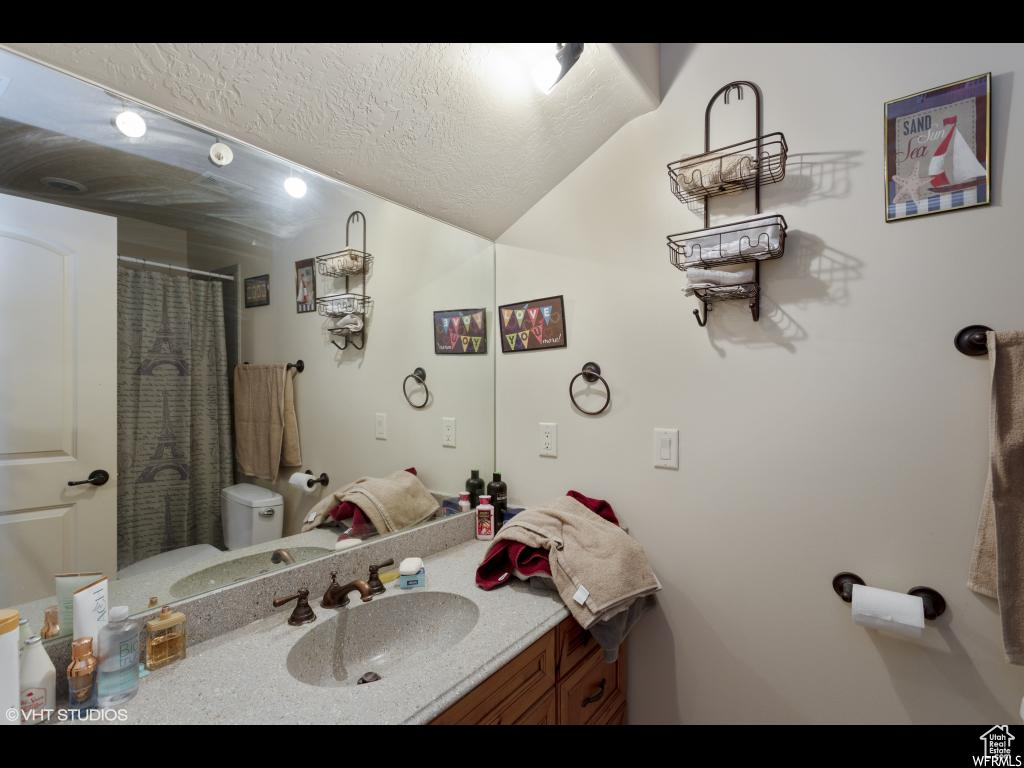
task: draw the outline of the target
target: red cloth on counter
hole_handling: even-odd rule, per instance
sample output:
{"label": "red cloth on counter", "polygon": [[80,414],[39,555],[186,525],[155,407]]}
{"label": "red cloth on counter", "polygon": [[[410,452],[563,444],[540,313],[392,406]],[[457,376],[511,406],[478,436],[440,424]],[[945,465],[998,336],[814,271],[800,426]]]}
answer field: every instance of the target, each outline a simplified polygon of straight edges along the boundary
{"label": "red cloth on counter", "polygon": [[[476,571],[476,585],[482,589],[491,590],[510,581],[510,576],[514,573],[521,577],[543,574],[550,577],[551,573],[547,550],[529,547],[519,542],[501,539],[492,544]],[[566,495],[573,498],[604,519],[618,526],[619,522],[610,504],[605,500],[590,498],[575,490],[570,490]]]}

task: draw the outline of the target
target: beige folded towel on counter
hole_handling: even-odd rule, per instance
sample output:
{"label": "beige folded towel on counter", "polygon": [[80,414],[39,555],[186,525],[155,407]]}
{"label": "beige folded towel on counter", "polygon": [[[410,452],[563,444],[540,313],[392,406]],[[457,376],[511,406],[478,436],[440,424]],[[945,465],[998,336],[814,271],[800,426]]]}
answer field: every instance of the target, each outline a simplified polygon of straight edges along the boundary
{"label": "beige folded towel on counter", "polygon": [[548,550],[552,579],[561,599],[584,630],[629,609],[633,603],[661,589],[661,585],[651,568],[641,545],[618,526],[602,518],[574,499],[566,495],[542,506],[525,509],[505,524],[496,536],[495,541],[506,539],[519,542],[531,547]]}
{"label": "beige folded towel on counter", "polygon": [[990,454],[989,469],[970,567],[968,586],[972,591],[997,599],[1001,615],[1004,649],[1007,660],[1015,664],[1024,664],[1024,332],[987,332],[987,342],[992,374],[990,421]]}
{"label": "beige folded towel on counter", "polygon": [[276,480],[281,466],[290,467],[300,466],[302,461],[294,396],[293,382],[295,371],[287,368],[286,364],[268,365],[237,365],[234,372],[234,410],[236,459],[243,474],[265,480]]}
{"label": "beige folded towel on counter", "polygon": [[323,523],[331,509],[344,501],[348,501],[359,507],[381,534],[405,529],[431,517],[439,507],[439,503],[417,476],[404,470],[399,470],[383,478],[364,477],[346,485],[323,499],[310,510],[302,527],[303,532],[314,529]]}

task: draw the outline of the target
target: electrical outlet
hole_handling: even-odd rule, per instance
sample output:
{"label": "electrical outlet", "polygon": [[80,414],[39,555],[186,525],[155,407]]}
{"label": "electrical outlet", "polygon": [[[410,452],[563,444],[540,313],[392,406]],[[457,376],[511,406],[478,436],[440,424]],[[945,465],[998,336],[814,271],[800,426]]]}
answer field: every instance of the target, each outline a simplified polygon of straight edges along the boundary
{"label": "electrical outlet", "polygon": [[442,417],[442,447],[456,447],[456,419],[453,417]]}
{"label": "electrical outlet", "polygon": [[540,433],[539,455],[547,457],[557,457],[557,423],[543,423],[539,423]]}
{"label": "electrical outlet", "polygon": [[654,467],[661,468],[678,469],[679,463],[678,429],[655,428],[653,432],[654,440]]}
{"label": "electrical outlet", "polygon": [[375,438],[378,440],[387,440],[387,414],[379,412],[375,414]]}

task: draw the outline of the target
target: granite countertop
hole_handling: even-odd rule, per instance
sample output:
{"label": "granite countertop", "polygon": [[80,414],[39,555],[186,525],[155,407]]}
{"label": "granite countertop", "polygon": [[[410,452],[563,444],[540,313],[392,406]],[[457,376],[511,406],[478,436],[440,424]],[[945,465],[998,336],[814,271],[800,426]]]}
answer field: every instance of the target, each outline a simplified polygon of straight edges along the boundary
{"label": "granite countertop", "polygon": [[[138,695],[124,705],[128,724],[201,723],[286,723],[389,724],[429,722],[570,614],[555,593],[539,593],[520,581],[486,593],[475,585],[475,570],[490,542],[473,540],[426,558],[427,588],[401,591],[394,581],[373,602],[394,599],[420,591],[452,593],[472,601],[479,613],[469,632],[437,659],[369,684],[322,687],[301,682],[288,671],[285,661],[294,644],[332,618],[334,610],[319,607],[320,594],[309,596],[318,620],[296,628],[286,623],[294,602],[268,617],[189,648],[188,657],[142,679]],[[351,605],[338,611],[368,610],[353,596]],[[382,632],[395,631],[393,627],[381,627]]]}

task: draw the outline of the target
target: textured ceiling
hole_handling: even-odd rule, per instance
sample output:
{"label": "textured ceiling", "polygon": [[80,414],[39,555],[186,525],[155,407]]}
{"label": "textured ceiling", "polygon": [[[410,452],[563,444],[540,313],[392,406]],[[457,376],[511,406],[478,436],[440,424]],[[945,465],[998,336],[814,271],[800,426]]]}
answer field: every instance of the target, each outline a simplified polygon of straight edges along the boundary
{"label": "textured ceiling", "polygon": [[656,44],[587,44],[579,62],[548,96],[533,87],[528,71],[539,50],[537,44],[306,44],[283,43],[157,44],[67,44],[13,43],[9,47],[332,176],[493,239],[500,234],[626,122],[658,105],[659,91]]}

